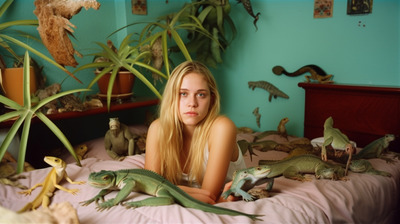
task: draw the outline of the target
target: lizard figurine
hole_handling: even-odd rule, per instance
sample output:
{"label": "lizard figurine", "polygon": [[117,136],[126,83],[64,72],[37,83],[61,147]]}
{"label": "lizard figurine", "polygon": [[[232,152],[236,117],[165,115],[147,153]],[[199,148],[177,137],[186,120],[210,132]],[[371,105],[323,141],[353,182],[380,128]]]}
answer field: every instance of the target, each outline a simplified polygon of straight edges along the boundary
{"label": "lizard figurine", "polygon": [[386,152],[389,145],[395,138],[396,137],[392,134],[386,134],[385,136],[373,141],[361,149],[358,153],[354,155],[353,159],[366,159],[379,158],[387,161],[388,162],[393,162],[393,160],[389,158],[384,157],[383,154]]}
{"label": "lizard figurine", "polygon": [[256,29],[257,31],[258,29],[258,28],[256,24],[259,18],[260,12],[259,12],[255,15],[253,11],[252,5],[250,0],[237,0],[238,3],[242,3],[245,9],[248,13],[248,14],[254,18],[254,19],[253,23]]}
{"label": "lizard figurine", "polygon": [[259,112],[259,107],[257,107],[252,111],[254,112],[252,112],[256,119],[256,123],[259,128],[260,128],[260,124],[261,114]]}
{"label": "lizard figurine", "polygon": [[276,66],[272,68],[273,73],[277,75],[280,75],[285,74],[286,76],[293,77],[299,76],[307,72],[310,72],[310,76],[305,75],[306,81],[306,82],[310,82],[310,80],[315,80],[319,82],[317,83],[332,83],[334,82],[330,79],[334,76],[332,75],[328,75],[323,69],[316,65],[307,65],[302,67],[296,71],[292,73],[287,72],[282,66]]}
{"label": "lizard figurine", "polygon": [[269,102],[271,102],[272,98],[272,97],[277,98],[278,96],[284,98],[288,99],[290,97],[272,84],[268,82],[264,81],[254,81],[256,82],[250,81],[249,83],[248,81],[248,86],[253,90],[257,87],[265,90],[270,93],[269,98]]}
{"label": "lizard figurine", "polygon": [[333,119],[332,117],[328,117],[325,121],[324,126],[324,142],[322,146],[321,155],[322,159],[327,162],[327,152],[326,147],[330,145],[332,146],[336,153],[336,150],[343,150],[348,154],[348,158],[345,171],[345,175],[347,175],[350,163],[352,159],[352,155],[356,150],[353,145],[350,141],[348,137],[338,129],[337,128],[333,128]]}
{"label": "lizard figurine", "polygon": [[294,180],[305,181],[310,180],[301,174],[308,173],[313,173],[319,179],[346,180],[344,173],[344,169],[339,165],[331,164],[320,159],[319,157],[311,155],[300,155],[277,161],[259,160],[259,166],[248,168],[236,171],[233,176],[233,181],[230,189],[224,192],[221,196],[225,198],[232,194],[236,196],[242,196],[243,199],[247,201],[251,201],[255,198],[246,192],[259,184],[268,183],[266,189],[271,191],[274,178],[281,176]]}
{"label": "lizard figurine", "polygon": [[[192,197],[179,188],[158,174],[152,171],[144,169],[126,169],[128,170],[107,171],[103,170],[99,172],[94,172],[89,175],[88,182],[91,186],[102,189],[95,197],[86,201],[80,202],[84,206],[88,205],[95,201],[97,204],[97,209],[100,211],[110,208],[123,202],[132,191],[145,193],[157,197],[153,197],[138,201],[125,202],[124,206],[128,208],[135,208],[145,206],[156,206],[169,205],[175,202],[185,207],[198,209],[207,212],[235,216],[246,216],[253,220],[260,220],[258,217],[262,215],[255,215],[211,205],[197,200]],[[120,190],[115,198],[104,201],[104,196],[112,191],[118,189]],[[97,203],[101,198],[103,203]]]}
{"label": "lizard figurine", "polygon": [[286,127],[285,125],[289,122],[289,118],[286,117],[281,119],[277,127],[277,130],[271,130],[265,131],[255,136],[256,141],[258,139],[260,139],[266,137],[266,136],[276,134],[281,135],[281,136],[286,138],[286,140],[288,135],[287,132]]}
{"label": "lizard figurine", "polygon": [[139,153],[137,147],[135,150],[135,144],[134,140],[136,136],[131,133],[128,126],[120,122],[118,118],[109,118],[109,129],[106,133],[104,139],[104,143],[107,154],[114,160],[123,161],[126,156],[130,156]]}
{"label": "lizard figurine", "polygon": [[74,184],[84,184],[86,181],[79,181],[75,182],[70,179],[67,174],[65,170],[66,168],[66,164],[63,160],[56,157],[46,156],[44,159],[45,162],[53,167],[46,177],[44,182],[36,184],[31,188],[27,190],[19,192],[20,194],[30,195],[33,190],[38,187],[42,185],[42,190],[33,201],[26,204],[23,208],[18,211],[18,214],[32,209],[33,210],[40,206],[47,207],[50,203],[50,197],[52,197],[54,191],[57,187],[59,189],[75,195],[80,189],[68,189],[60,185],[59,184],[61,180],[66,179],[69,183]]}
{"label": "lizard figurine", "polygon": [[356,160],[352,160],[349,169],[353,172],[358,173],[362,173],[375,175],[379,175],[389,177],[393,176],[391,174],[385,171],[382,171],[374,169],[372,165],[368,160],[362,159],[358,159]]}

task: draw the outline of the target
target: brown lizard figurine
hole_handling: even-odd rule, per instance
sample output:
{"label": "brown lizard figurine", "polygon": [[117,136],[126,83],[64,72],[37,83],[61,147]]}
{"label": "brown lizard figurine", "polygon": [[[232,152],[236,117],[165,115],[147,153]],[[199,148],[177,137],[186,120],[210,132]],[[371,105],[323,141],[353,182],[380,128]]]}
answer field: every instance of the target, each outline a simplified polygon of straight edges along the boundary
{"label": "brown lizard figurine", "polygon": [[321,68],[319,66],[310,64],[311,65],[308,65],[304,66],[292,73],[287,72],[282,66],[276,66],[272,68],[273,73],[277,75],[280,75],[285,74],[286,76],[293,77],[299,76],[305,73],[309,72],[310,76],[305,75],[305,77],[307,81],[305,82],[310,82],[310,80],[315,80],[319,82],[317,83],[333,83],[332,79],[333,75],[329,75]]}

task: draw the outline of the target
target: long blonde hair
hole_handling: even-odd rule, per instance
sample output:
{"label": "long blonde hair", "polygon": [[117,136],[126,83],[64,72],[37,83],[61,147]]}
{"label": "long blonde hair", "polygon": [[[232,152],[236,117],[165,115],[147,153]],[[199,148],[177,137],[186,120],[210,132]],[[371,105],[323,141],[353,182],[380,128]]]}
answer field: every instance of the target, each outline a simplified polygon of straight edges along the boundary
{"label": "long blonde hair", "polygon": [[187,61],[182,63],[173,70],[163,92],[163,98],[159,110],[159,114],[160,128],[158,133],[161,165],[161,175],[170,181],[175,184],[179,184],[181,180],[184,167],[180,165],[180,154],[183,148],[183,126],[179,116],[180,87],[184,76],[189,73],[196,73],[204,76],[210,90],[211,100],[209,111],[205,118],[196,126],[192,139],[188,157],[188,162],[189,178],[190,182],[195,181],[201,185],[204,173],[204,150],[208,141],[212,124],[218,116],[220,112],[220,97],[214,77],[206,66],[199,62],[193,61]]}

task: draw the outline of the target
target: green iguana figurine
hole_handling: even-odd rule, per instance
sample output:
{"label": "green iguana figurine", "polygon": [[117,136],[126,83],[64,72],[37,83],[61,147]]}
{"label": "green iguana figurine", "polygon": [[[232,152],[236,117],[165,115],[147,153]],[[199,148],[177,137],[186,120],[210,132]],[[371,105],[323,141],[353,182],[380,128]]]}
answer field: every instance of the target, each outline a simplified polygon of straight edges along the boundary
{"label": "green iguana figurine", "polygon": [[[102,189],[96,196],[89,200],[80,203],[83,205],[88,205],[94,201],[98,204],[97,210],[101,211],[110,208],[124,201],[132,191],[145,193],[156,197],[149,198],[139,201],[135,201],[125,202],[124,205],[128,208],[134,208],[144,206],[154,206],[169,205],[175,202],[185,207],[198,209],[207,212],[235,216],[241,215],[246,216],[253,220],[260,220],[258,217],[262,215],[248,214],[233,210],[211,205],[194,199],[178,187],[156,173],[145,169],[128,169],[126,170],[94,172],[89,175],[88,182],[91,186]],[[120,190],[116,197],[105,201],[103,197],[112,191],[118,189]],[[97,203],[100,199],[104,201],[101,203]]]}
{"label": "green iguana figurine", "polygon": [[374,169],[372,165],[368,160],[362,159],[358,159],[352,161],[349,168],[350,168],[351,171],[357,173],[362,173],[375,175],[379,175],[389,177],[393,176],[391,174],[385,171],[382,171]]}
{"label": "green iguana figurine", "polygon": [[348,137],[344,134],[338,129],[333,127],[333,119],[332,117],[328,117],[325,121],[324,126],[324,142],[322,146],[321,156],[324,161],[327,161],[327,154],[326,147],[330,145],[336,150],[337,149],[343,150],[349,155],[348,158],[345,171],[345,175],[348,175],[347,174],[352,157],[352,154],[356,151],[354,147],[351,143]]}
{"label": "green iguana figurine", "polygon": [[278,161],[272,161],[260,160],[259,166],[249,168],[236,171],[234,174],[232,184],[229,190],[224,192],[221,197],[226,198],[231,194],[232,194],[238,197],[240,196],[247,201],[251,201],[255,198],[246,192],[255,186],[268,182],[267,186],[267,190],[271,190],[272,188],[274,178],[282,175],[287,178],[297,180],[304,181],[309,180],[301,174],[308,173],[314,173],[317,178],[329,179],[336,180],[340,179],[345,181],[344,169],[339,165],[331,164],[322,160],[318,157],[313,155],[299,155],[301,156],[296,156],[286,159]]}
{"label": "green iguana figurine", "polygon": [[383,155],[386,151],[389,146],[390,142],[392,142],[395,138],[396,137],[392,134],[386,134],[385,136],[375,140],[367,145],[359,152],[353,156],[353,159],[366,159],[379,158],[387,161],[388,162],[393,162],[393,160],[389,158],[384,157]]}

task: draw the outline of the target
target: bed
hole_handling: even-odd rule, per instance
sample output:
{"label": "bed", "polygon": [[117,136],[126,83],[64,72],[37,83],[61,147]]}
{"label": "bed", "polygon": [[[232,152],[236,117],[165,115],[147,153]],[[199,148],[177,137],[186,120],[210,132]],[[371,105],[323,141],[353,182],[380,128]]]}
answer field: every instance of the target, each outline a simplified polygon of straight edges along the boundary
{"label": "bed", "polygon": [[[287,179],[283,177],[276,178],[269,197],[250,202],[240,201],[219,203],[215,205],[248,213],[262,215],[262,221],[254,221],[244,216],[238,216],[218,215],[194,209],[185,208],[176,204],[167,206],[149,207],[143,207],[135,209],[128,209],[119,205],[103,212],[96,211],[94,202],[88,206],[80,206],[80,202],[90,199],[97,194],[98,190],[86,184],[82,185],[73,185],[65,181],[61,184],[68,188],[76,188],[80,190],[78,194],[72,195],[58,189],[52,198],[51,206],[55,206],[67,201],[76,213],[80,223],[239,223],[394,223],[398,222],[400,190],[400,160],[390,164],[380,159],[370,159],[371,164],[377,169],[391,173],[392,177],[387,177],[349,172],[348,181],[337,181],[312,178],[312,181],[303,182]],[[89,149],[85,158],[81,161],[82,167],[77,166],[70,154],[65,154],[62,158],[68,163],[67,172],[70,178],[75,181],[79,180],[86,181],[89,173],[104,170],[115,170],[122,169],[143,168],[145,154],[130,156],[122,161],[113,161],[104,151],[103,137],[85,142]],[[0,185],[0,202],[3,219],[8,214],[18,210],[35,198],[40,189],[34,190],[30,196],[24,196],[17,193],[20,189],[5,185]],[[244,156],[248,167],[257,165],[260,159],[278,160],[288,156],[286,152],[273,150],[264,152],[256,151],[257,156],[253,155],[251,159],[248,151]],[[21,183],[27,186],[31,186],[43,180],[51,168],[43,168],[24,173],[27,179],[20,179]],[[290,135],[287,139],[279,135],[271,134],[256,141],[273,140],[280,143],[302,138]],[[259,133],[238,133],[237,140],[245,140],[251,143]],[[142,134],[146,132],[146,126],[136,125],[129,128],[136,134]],[[140,200],[151,196],[133,192],[129,197],[129,200]],[[106,197],[115,197],[115,191]],[[265,184],[257,187],[264,188]],[[29,220],[35,222],[34,217]],[[356,143],[359,139],[353,139]],[[4,221],[0,216],[0,222]],[[43,210],[38,208],[37,212]]]}

